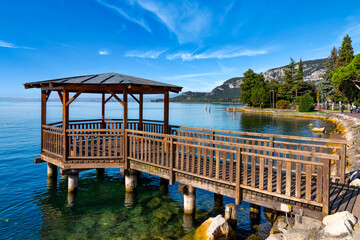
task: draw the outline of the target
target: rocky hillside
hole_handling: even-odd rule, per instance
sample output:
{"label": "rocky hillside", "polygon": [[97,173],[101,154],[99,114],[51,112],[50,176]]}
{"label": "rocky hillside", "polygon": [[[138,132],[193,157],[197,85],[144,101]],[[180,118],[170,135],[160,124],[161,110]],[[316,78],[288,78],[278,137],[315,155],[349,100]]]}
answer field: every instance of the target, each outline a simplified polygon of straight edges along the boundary
{"label": "rocky hillside", "polygon": [[[325,57],[324,59],[320,59],[305,61],[303,63],[304,77],[304,81],[313,81],[317,82],[322,79],[322,75],[325,73],[324,64],[325,63],[327,59]],[[286,66],[281,66],[283,67],[274,68],[266,71],[264,74],[266,80],[270,79],[281,80],[284,74],[283,69]],[[296,64],[296,69],[298,66],[298,64]]]}
{"label": "rocky hillside", "polygon": [[[208,93],[202,92],[185,92],[178,96],[171,98],[171,101],[176,102],[239,102],[240,94],[240,85],[242,82],[242,77],[235,77],[225,81],[222,85],[215,87],[212,91]],[[321,80],[325,70],[324,65],[326,58],[324,59],[320,59],[305,61],[303,61],[304,77],[305,81],[312,81],[317,82]],[[273,79],[280,80],[283,76],[283,70],[285,66],[280,67],[267,70],[264,74],[266,80]]]}

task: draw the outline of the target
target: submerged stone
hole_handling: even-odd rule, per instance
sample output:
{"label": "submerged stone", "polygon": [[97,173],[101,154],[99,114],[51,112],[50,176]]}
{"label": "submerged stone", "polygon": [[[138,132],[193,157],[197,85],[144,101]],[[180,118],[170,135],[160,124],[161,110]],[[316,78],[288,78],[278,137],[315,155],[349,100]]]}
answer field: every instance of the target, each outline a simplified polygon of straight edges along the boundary
{"label": "submerged stone", "polygon": [[147,203],[146,206],[150,208],[154,208],[158,206],[161,202],[161,199],[157,197],[154,198]]}
{"label": "submerged stone", "polygon": [[172,212],[167,209],[163,208],[159,208],[161,209],[158,209],[153,213],[153,217],[158,219],[161,225],[165,225],[171,218],[172,216]]}

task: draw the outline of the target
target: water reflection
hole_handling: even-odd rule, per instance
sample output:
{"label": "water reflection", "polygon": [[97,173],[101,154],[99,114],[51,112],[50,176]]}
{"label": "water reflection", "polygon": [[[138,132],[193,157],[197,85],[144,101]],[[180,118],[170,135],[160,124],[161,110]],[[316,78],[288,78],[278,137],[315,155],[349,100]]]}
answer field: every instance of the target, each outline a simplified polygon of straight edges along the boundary
{"label": "water reflection", "polygon": [[[334,125],[330,122],[322,121],[324,120],[312,119],[310,120],[305,118],[283,117],[274,116],[270,114],[240,113],[240,129],[246,129],[246,131],[253,132],[268,133],[272,134],[287,135],[304,136],[313,137],[328,138],[330,132],[334,130]],[[312,123],[314,126],[318,126],[325,127],[326,133],[321,135],[312,132],[310,127],[307,126]]]}

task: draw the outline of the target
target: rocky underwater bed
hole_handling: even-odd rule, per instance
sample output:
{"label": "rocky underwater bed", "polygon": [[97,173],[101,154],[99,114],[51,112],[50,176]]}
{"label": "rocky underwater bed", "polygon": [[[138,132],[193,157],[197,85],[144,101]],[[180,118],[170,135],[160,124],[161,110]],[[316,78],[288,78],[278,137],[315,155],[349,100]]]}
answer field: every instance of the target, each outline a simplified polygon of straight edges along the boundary
{"label": "rocky underwater bed", "polygon": [[[77,196],[73,206],[68,206],[66,189],[66,179],[60,179],[57,186],[48,186],[48,191],[38,196],[38,204],[42,211],[44,224],[40,227],[41,238],[63,239],[179,239],[185,236],[197,228],[207,219],[224,213],[224,206],[234,201],[230,198],[224,197],[223,206],[215,206],[213,193],[197,189],[197,205],[195,217],[184,216],[183,201],[183,195],[177,192],[177,185],[170,186],[166,189],[160,187],[160,179],[147,174],[141,174],[136,194],[125,194],[123,177],[116,170],[106,171],[104,179],[100,179],[95,176],[95,172],[90,171],[81,173],[81,179]],[[272,225],[265,218],[264,212],[258,222],[251,222],[248,203],[244,202],[238,208],[237,214],[238,222],[236,239],[265,239],[269,234]]]}

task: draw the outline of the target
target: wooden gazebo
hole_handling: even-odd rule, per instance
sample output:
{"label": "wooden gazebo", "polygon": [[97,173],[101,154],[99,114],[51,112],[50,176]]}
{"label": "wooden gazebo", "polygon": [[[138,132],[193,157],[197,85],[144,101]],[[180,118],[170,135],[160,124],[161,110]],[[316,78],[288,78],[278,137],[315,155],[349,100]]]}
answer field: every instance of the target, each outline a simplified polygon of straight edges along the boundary
{"label": "wooden gazebo", "polygon": [[[173,92],[177,93],[181,91],[182,87],[116,73],[104,73],[91,75],[79,76],[34,82],[24,83],[25,89],[34,88],[41,88],[41,160],[65,169],[112,168],[124,167],[123,146],[125,143],[123,140],[123,130],[131,126],[132,129],[142,130],[146,127],[155,127],[149,125],[155,121],[143,120],[143,94],[164,94],[164,117],[161,129],[161,133],[168,133],[169,125],[169,92]],[[100,119],[82,120],[69,120],[69,108],[72,102],[82,93],[102,94],[102,115]],[[47,123],[46,119],[47,105],[47,100],[52,92],[56,92],[59,96],[62,106],[62,121],[54,123]],[[123,107],[123,119],[105,119],[105,105],[112,98],[116,99]],[[139,118],[128,120],[128,99],[130,95],[139,105]],[[75,93],[70,99],[69,95],[70,93]]]}

